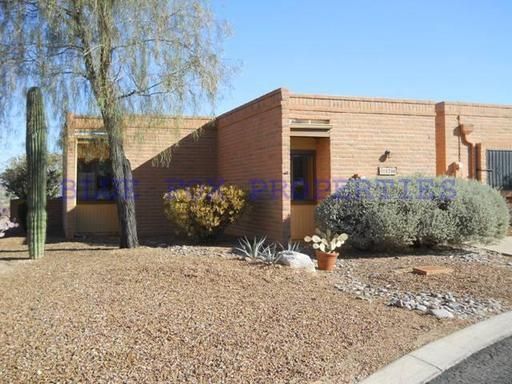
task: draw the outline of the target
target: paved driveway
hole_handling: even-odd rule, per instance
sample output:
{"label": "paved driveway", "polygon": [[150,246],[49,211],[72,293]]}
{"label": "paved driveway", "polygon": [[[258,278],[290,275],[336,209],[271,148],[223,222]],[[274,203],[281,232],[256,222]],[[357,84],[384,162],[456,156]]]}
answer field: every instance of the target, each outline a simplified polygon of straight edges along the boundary
{"label": "paved driveway", "polygon": [[498,252],[508,256],[512,256],[512,236],[508,236],[495,245],[481,245],[480,247],[484,249],[488,249],[489,250]]}
{"label": "paved driveway", "polygon": [[459,364],[449,369],[427,384],[512,384],[512,336],[500,342],[494,344],[471,356]]}

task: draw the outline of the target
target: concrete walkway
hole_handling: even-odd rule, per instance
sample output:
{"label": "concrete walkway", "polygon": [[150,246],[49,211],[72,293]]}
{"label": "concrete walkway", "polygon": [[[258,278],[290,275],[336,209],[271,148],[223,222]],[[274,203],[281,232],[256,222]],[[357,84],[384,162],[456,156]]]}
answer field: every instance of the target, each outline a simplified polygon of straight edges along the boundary
{"label": "concrete walkway", "polygon": [[512,236],[507,236],[498,243],[493,245],[480,245],[481,248],[497,252],[507,256],[512,256]]}
{"label": "concrete walkway", "polygon": [[363,380],[360,384],[424,384],[429,382],[476,353],[484,349],[512,336],[512,312],[507,312],[463,329],[437,341],[432,342],[417,350],[412,352],[397,360]]}

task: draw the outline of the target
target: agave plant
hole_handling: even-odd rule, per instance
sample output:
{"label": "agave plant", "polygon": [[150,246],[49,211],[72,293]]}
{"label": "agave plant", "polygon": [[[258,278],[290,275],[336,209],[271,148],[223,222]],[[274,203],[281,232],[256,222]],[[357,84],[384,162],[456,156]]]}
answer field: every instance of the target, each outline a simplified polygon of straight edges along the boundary
{"label": "agave plant", "polygon": [[243,237],[245,238],[239,240],[239,246],[234,249],[239,252],[244,258],[249,259],[254,261],[262,259],[260,258],[265,248],[266,237],[260,238],[255,237],[251,242],[247,237]]}
{"label": "agave plant", "polygon": [[261,260],[265,263],[274,265],[279,263],[282,257],[282,253],[277,250],[277,246],[275,243],[271,243],[273,244],[268,245],[263,248],[261,256]]}
{"label": "agave plant", "polygon": [[296,242],[288,241],[289,242],[285,245],[281,244],[282,243],[277,243],[279,247],[282,252],[299,252],[300,250],[300,243]]}
{"label": "agave plant", "polygon": [[348,238],[348,235],[344,233],[340,234],[334,233],[328,229],[324,232],[317,228],[316,231],[315,229],[316,234],[312,236],[305,236],[304,241],[313,243],[313,248],[322,252],[327,253],[333,253],[339,248],[343,245]]}
{"label": "agave plant", "polygon": [[[276,243],[269,244],[271,245],[266,244],[266,237],[259,238],[255,237],[252,241],[245,237],[239,240],[239,247],[234,248],[245,258],[253,261],[257,261],[269,264],[277,264],[282,256],[281,252],[278,252]],[[294,250],[296,249],[294,245],[288,244],[288,250]],[[281,245],[279,245],[284,250],[286,249]]]}

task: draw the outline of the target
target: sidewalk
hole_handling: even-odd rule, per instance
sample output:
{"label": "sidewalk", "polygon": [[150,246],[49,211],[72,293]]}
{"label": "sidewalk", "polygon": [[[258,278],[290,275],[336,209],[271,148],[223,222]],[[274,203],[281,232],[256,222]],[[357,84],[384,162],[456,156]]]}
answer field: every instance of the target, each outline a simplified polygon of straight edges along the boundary
{"label": "sidewalk", "polygon": [[463,329],[410,353],[397,360],[360,382],[359,384],[424,384],[439,376],[445,371],[485,348],[512,336],[512,312],[507,312]]}
{"label": "sidewalk", "polygon": [[497,252],[507,256],[512,256],[512,236],[507,236],[498,243],[493,245],[479,245],[479,247],[485,249]]}

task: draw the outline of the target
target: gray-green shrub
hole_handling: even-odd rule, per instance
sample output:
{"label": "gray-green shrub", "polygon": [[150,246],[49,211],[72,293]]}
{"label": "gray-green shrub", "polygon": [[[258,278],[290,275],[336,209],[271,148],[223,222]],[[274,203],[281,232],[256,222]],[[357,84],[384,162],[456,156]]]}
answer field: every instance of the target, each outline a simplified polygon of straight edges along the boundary
{"label": "gray-green shrub", "polygon": [[479,182],[445,177],[430,178],[419,176],[404,179],[351,180],[342,188],[322,202],[317,209],[316,216],[319,227],[341,233],[347,233],[349,237],[348,243],[359,249],[397,249],[413,246],[432,246],[440,244],[449,244],[458,245],[465,242],[491,242],[506,235],[509,221],[509,215],[505,201],[498,191]]}

